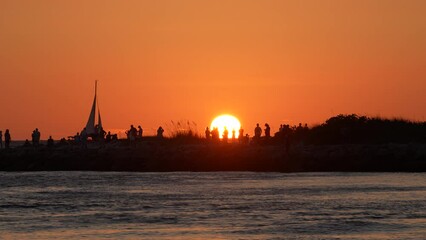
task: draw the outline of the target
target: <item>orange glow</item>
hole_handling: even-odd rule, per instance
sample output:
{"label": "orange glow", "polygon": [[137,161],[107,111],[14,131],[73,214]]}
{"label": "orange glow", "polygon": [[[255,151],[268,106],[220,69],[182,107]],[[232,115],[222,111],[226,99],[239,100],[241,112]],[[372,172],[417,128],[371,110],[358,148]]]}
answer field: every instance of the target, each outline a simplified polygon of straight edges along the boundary
{"label": "orange glow", "polygon": [[228,138],[232,138],[232,131],[235,130],[235,137],[238,138],[239,134],[239,130],[241,126],[240,121],[235,117],[231,115],[226,114],[216,117],[212,122],[210,128],[212,131],[214,128],[218,128],[219,132],[219,137],[223,139],[223,135],[225,128],[228,130]]}
{"label": "orange glow", "polygon": [[211,114],[225,112],[237,112],[247,133],[251,133],[257,122],[268,122],[272,128],[278,128],[280,124],[319,123],[334,115],[355,113],[386,117],[400,117],[422,121],[426,120],[426,0],[399,1],[317,0],[296,1],[276,0],[181,0],[123,0],[79,0],[65,1],[43,0],[0,1],[0,100],[1,106],[0,129],[10,128],[12,139],[28,139],[35,128],[40,128],[42,140],[52,135],[55,140],[74,134],[85,126],[93,99],[93,82],[98,79],[98,94],[104,129],[128,129],[131,124],[142,126],[145,135],[155,135],[158,127],[173,119],[188,119],[197,123],[199,133],[211,122]]}

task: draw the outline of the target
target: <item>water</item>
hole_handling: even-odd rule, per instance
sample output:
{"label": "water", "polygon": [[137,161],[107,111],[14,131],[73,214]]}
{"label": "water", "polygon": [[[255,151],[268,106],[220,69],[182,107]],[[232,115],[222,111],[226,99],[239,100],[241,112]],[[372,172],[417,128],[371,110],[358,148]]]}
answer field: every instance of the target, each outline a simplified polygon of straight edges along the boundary
{"label": "water", "polygon": [[310,173],[296,174],[235,172],[231,173],[122,173],[66,172],[5,173],[0,173],[0,239],[83,239],[220,239],[409,239],[426,238],[426,173]]}

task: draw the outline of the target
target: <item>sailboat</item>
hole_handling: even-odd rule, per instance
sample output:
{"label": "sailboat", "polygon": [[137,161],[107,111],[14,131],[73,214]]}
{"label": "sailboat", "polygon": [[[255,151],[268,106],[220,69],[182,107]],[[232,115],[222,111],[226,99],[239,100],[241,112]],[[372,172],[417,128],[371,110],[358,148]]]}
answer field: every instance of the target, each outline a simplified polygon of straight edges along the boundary
{"label": "sailboat", "polygon": [[[95,82],[95,93],[93,102],[88,121],[87,120],[86,128],[86,132],[88,136],[95,136],[99,134],[100,129],[102,129],[102,124],[101,117],[99,109],[99,106],[97,98],[97,79]],[[96,108],[98,113],[97,116],[98,116],[97,120],[97,124],[96,123]],[[96,124],[97,126],[97,128],[96,129]]]}

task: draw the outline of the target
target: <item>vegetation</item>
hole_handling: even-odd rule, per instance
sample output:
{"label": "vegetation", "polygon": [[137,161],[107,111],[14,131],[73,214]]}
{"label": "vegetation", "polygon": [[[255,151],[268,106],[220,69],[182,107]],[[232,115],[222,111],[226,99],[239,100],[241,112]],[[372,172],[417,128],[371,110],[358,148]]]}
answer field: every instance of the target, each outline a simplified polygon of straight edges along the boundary
{"label": "vegetation", "polygon": [[198,133],[197,129],[197,125],[195,122],[187,120],[175,121],[171,120],[170,123],[166,123],[165,128],[170,137],[170,140],[174,142],[190,143],[194,143],[202,141],[201,137]]}
{"label": "vegetation", "polygon": [[332,117],[322,124],[312,128],[301,136],[307,143],[318,144],[371,144],[394,143],[422,143],[426,142],[426,122],[415,122],[402,119],[385,119],[378,117],[373,117],[359,116],[355,114],[350,115],[340,115]]}

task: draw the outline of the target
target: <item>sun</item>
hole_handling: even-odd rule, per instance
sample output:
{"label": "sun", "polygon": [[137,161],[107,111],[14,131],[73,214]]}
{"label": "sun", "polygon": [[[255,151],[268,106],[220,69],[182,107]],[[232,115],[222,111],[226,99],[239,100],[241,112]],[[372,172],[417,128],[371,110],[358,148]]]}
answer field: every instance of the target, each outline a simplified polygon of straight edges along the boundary
{"label": "sun", "polygon": [[240,122],[237,118],[233,116],[228,114],[224,114],[217,117],[212,121],[210,128],[210,130],[213,130],[214,128],[218,128],[220,138],[222,138],[225,128],[225,126],[228,131],[228,138],[232,138],[232,131],[235,130],[235,137],[238,138],[239,132],[239,130],[241,126]]}

